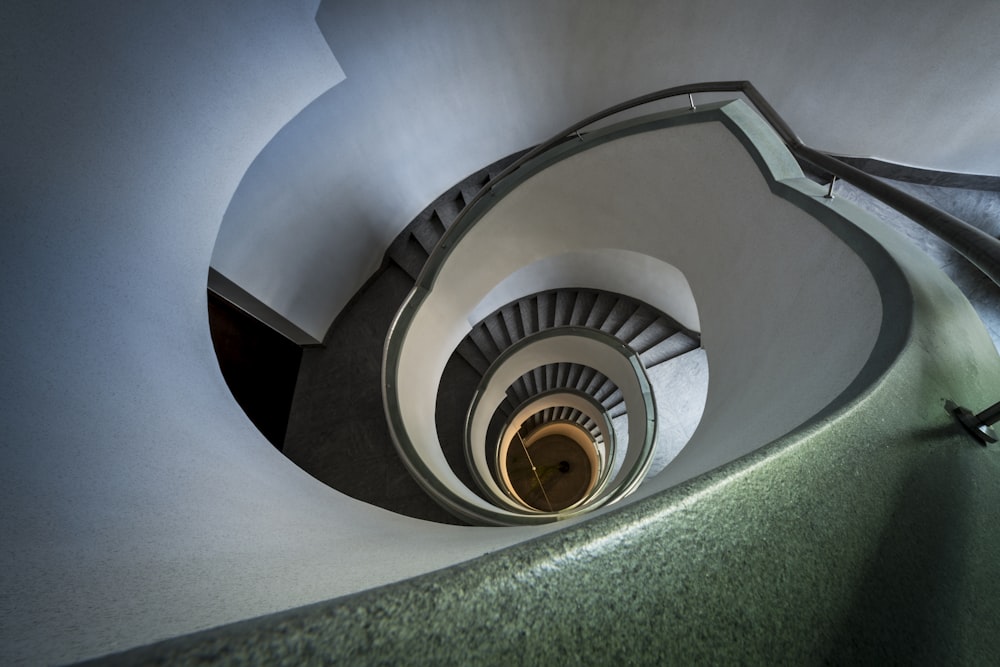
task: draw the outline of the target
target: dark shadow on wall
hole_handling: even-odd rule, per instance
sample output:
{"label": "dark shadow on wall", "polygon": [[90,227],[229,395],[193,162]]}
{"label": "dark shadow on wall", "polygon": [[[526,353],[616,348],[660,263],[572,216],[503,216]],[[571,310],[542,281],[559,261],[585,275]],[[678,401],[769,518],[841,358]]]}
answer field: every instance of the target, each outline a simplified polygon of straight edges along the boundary
{"label": "dark shadow on wall", "polygon": [[234,398],[261,433],[279,450],[283,449],[288,421],[302,356],[302,348],[209,290],[208,295],[208,312],[211,335],[222,374]]}
{"label": "dark shadow on wall", "polygon": [[896,504],[880,541],[827,657],[828,664],[963,664],[972,656],[983,656],[997,649],[998,638],[983,636],[991,633],[985,628],[968,627],[969,620],[976,617],[975,608],[988,611],[991,603],[983,598],[981,571],[969,568],[982,544],[969,524],[970,501],[976,493],[969,466],[976,464],[972,443],[963,450],[942,445],[940,439],[898,491]]}

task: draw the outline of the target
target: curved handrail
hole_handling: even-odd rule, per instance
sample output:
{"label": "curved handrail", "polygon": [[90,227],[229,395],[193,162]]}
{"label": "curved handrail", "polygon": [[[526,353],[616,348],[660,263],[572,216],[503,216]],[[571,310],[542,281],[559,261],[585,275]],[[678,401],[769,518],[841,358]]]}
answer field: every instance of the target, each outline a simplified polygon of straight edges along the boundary
{"label": "curved handrail", "polygon": [[[389,389],[394,381],[396,370],[390,353],[394,331],[422,301],[422,297],[433,289],[442,259],[469,228],[469,221],[493,205],[484,199],[500,186],[522,167],[565,143],[568,138],[581,138],[578,130],[610,116],[648,103],[682,95],[713,92],[737,92],[743,94],[796,158],[815,165],[853,184],[913,219],[953,247],[996,283],[1000,285],[1000,242],[959,219],[922,202],[831,156],[806,146],[748,80],[704,83],[669,88],[629,100],[592,115],[573,125],[551,139],[533,148],[503,170],[470,200],[440,240],[417,280],[414,288],[390,328],[383,365],[383,386]],[[398,440],[400,424],[396,420],[391,402],[388,398],[385,406],[391,432],[398,447],[402,446]],[[461,516],[471,517],[480,513],[475,510],[470,514],[464,504],[444,501],[444,505]],[[429,482],[422,464],[408,465],[415,477]],[[501,524],[508,523],[492,512],[488,511],[476,518]]]}
{"label": "curved handrail", "polygon": [[[621,112],[650,103],[674,97],[700,93],[741,92],[777,133],[788,148],[796,157],[850,183],[907,216],[944,241],[1000,286],[1000,241],[960,219],[895,188],[831,155],[812,148],[805,144],[749,80],[695,83],[667,88],[630,99],[588,116],[530,150],[506,167],[471,199],[439,241],[439,247],[447,248],[464,227],[461,223],[468,212],[500,183],[523,165],[566,140],[575,136],[587,126]],[[428,287],[424,282],[427,271],[422,271],[418,284]]]}

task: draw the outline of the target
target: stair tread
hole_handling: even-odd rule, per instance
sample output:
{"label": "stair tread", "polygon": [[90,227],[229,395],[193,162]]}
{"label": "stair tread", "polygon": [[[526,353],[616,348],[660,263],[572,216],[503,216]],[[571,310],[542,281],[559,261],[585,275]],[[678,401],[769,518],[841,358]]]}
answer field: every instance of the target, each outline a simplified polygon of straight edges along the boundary
{"label": "stair tread", "polygon": [[483,323],[488,333],[491,337],[500,354],[512,344],[501,316],[487,318]]}
{"label": "stair tread", "polygon": [[418,220],[411,226],[410,231],[414,238],[419,242],[421,246],[428,255],[433,251],[441,237],[444,230],[434,223],[439,221],[439,217],[435,215],[433,222],[429,217],[428,219]]}
{"label": "stair tread", "polygon": [[570,290],[560,290],[555,293],[554,316],[553,321],[555,326],[565,326],[571,323],[573,308],[575,301],[575,293]]}
{"label": "stair tread", "polygon": [[518,306],[514,305],[501,309],[501,315],[509,338],[512,343],[522,339],[525,336]]}
{"label": "stair tread", "polygon": [[640,360],[646,368],[651,368],[657,365],[699,348],[701,344],[683,332],[677,332],[664,339],[640,355]]}
{"label": "stair tread", "polygon": [[387,256],[410,276],[410,278],[416,281],[428,258],[429,254],[414,236],[410,234],[392,244],[387,252]]}
{"label": "stair tread", "polygon": [[500,352],[492,338],[486,329],[483,325],[478,325],[470,331],[468,337],[476,346],[487,361],[491,364],[496,360]]}
{"label": "stair tread", "polygon": [[657,315],[653,310],[646,306],[640,305],[614,335],[627,344],[631,345],[633,339],[645,330],[657,319]]}
{"label": "stair tread", "polygon": [[602,329],[602,326],[607,318],[618,299],[614,295],[604,292],[596,293],[588,313],[584,326],[597,329]]}
{"label": "stair tread", "polygon": [[594,304],[597,299],[597,294],[589,290],[579,290],[576,295],[570,323],[575,326],[585,326],[591,315]]}
{"label": "stair tread", "polygon": [[460,342],[456,350],[457,353],[478,372],[480,376],[484,375],[490,366],[490,363],[471,339],[467,337]]}
{"label": "stair tread", "polygon": [[619,337],[619,331],[638,309],[639,305],[627,298],[618,298],[614,303],[605,320],[600,327],[602,331]]}
{"label": "stair tread", "polygon": [[657,346],[677,333],[677,329],[670,323],[664,319],[659,317],[654,320],[644,329],[633,337],[628,344],[640,355]]}

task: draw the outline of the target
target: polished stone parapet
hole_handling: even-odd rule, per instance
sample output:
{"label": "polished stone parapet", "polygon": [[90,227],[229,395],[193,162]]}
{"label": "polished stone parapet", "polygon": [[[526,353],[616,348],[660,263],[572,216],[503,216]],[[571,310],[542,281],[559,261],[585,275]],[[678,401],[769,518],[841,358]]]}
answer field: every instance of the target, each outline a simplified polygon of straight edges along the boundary
{"label": "polished stone parapet", "polygon": [[[1000,291],[990,278],[985,275],[948,244],[912,220],[880,201],[847,183],[837,182],[834,196],[846,199],[872,214],[905,237],[931,259],[960,289],[973,306],[989,332],[996,347],[1000,351]],[[923,182],[919,183],[906,180],[888,180],[893,186],[962,220],[994,237],[1000,238],[1000,179],[994,179],[998,186],[994,189],[975,189],[971,187],[949,187]],[[928,179],[945,181],[951,176],[961,177],[965,175],[941,174],[939,179]]]}

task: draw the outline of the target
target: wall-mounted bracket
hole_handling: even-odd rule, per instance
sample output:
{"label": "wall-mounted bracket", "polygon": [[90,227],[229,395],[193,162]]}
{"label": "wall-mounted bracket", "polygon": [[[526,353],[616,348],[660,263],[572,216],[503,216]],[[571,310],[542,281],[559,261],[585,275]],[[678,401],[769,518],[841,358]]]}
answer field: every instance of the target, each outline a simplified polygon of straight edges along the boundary
{"label": "wall-mounted bracket", "polygon": [[965,429],[984,446],[990,443],[996,443],[998,439],[997,434],[991,426],[1000,419],[1000,402],[996,403],[977,415],[970,410],[960,406],[949,400],[945,406],[947,411],[954,416]]}

